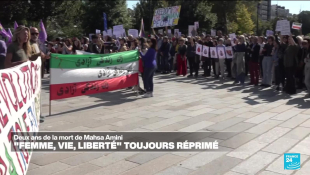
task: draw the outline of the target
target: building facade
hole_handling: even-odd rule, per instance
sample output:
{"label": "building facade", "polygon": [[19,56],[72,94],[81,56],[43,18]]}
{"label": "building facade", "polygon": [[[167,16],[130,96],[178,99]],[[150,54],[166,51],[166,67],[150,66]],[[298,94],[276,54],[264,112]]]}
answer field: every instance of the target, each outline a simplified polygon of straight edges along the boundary
{"label": "building facade", "polygon": [[271,20],[277,17],[286,19],[287,18],[293,16],[291,15],[293,14],[289,13],[289,9],[285,9],[285,7],[276,5],[271,5],[271,14],[270,18]]}
{"label": "building facade", "polygon": [[271,0],[263,0],[259,2],[257,6],[257,11],[259,18],[263,21],[269,21],[271,16]]}

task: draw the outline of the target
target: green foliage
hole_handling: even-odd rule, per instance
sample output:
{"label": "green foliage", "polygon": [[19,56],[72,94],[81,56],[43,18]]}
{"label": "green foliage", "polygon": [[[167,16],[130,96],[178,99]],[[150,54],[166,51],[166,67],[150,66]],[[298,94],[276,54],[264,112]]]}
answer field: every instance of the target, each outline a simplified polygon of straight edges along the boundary
{"label": "green foliage", "polygon": [[251,34],[253,34],[253,30],[255,26],[251,18],[251,15],[248,10],[246,6],[245,5],[240,3],[240,4],[237,5],[236,12],[236,18],[235,22],[238,26],[237,33],[240,34],[246,33]]}

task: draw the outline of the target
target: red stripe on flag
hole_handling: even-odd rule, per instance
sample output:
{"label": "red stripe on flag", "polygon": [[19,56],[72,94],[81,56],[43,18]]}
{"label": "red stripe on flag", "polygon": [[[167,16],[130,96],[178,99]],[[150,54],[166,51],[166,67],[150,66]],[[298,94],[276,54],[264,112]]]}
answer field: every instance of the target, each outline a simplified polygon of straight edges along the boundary
{"label": "red stripe on flag", "polygon": [[102,80],[98,81],[82,82],[75,83],[59,84],[50,85],[50,100],[57,100],[61,99],[74,97],[79,96],[105,92],[112,91],[125,88],[128,87],[134,86],[138,84],[138,73],[130,75],[115,78]]}
{"label": "red stripe on flag", "polygon": [[292,26],[293,29],[300,29],[302,27],[298,26]]}

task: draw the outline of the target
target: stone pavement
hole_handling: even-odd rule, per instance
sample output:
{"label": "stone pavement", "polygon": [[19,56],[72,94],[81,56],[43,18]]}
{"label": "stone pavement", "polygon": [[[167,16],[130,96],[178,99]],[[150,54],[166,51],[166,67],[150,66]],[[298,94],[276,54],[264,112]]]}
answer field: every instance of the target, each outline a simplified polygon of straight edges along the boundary
{"label": "stone pavement", "polygon": [[[27,175],[47,175],[51,174],[64,175],[112,175],[116,174],[129,175],[185,175],[189,174],[196,175],[242,175],[246,174],[271,175],[284,175],[289,174],[302,175],[310,175],[310,102],[304,98],[305,92],[290,96],[279,93],[270,88],[266,89],[256,87],[232,85],[232,81],[223,81],[206,78],[190,79],[173,75],[155,75],[155,90],[153,98],[144,99],[135,95],[132,91],[123,90],[56,101],[52,101],[52,116],[46,118],[45,122],[41,124],[40,131],[229,131],[240,132],[229,136],[219,134],[211,136],[217,139],[224,148],[224,152],[199,152],[181,153],[177,152],[165,153],[55,153],[34,153]],[[283,154],[288,152],[300,153],[302,166],[300,170],[296,171],[284,170],[284,158]],[[48,80],[45,79],[42,93],[43,103],[42,111],[44,115],[48,114]]]}

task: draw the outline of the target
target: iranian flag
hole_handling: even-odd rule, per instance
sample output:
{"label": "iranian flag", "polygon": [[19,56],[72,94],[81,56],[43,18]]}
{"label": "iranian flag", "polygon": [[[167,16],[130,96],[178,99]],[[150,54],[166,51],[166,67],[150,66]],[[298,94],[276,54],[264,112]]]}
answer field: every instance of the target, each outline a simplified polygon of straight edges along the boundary
{"label": "iranian flag", "polygon": [[293,22],[292,27],[292,29],[300,30],[302,26],[302,23],[299,23]]}
{"label": "iranian flag", "polygon": [[73,97],[77,96],[86,95],[116,90],[137,85],[138,81],[139,54],[138,51],[128,51],[119,53],[105,54],[77,55],[51,54],[51,65],[50,100],[55,100]]}

